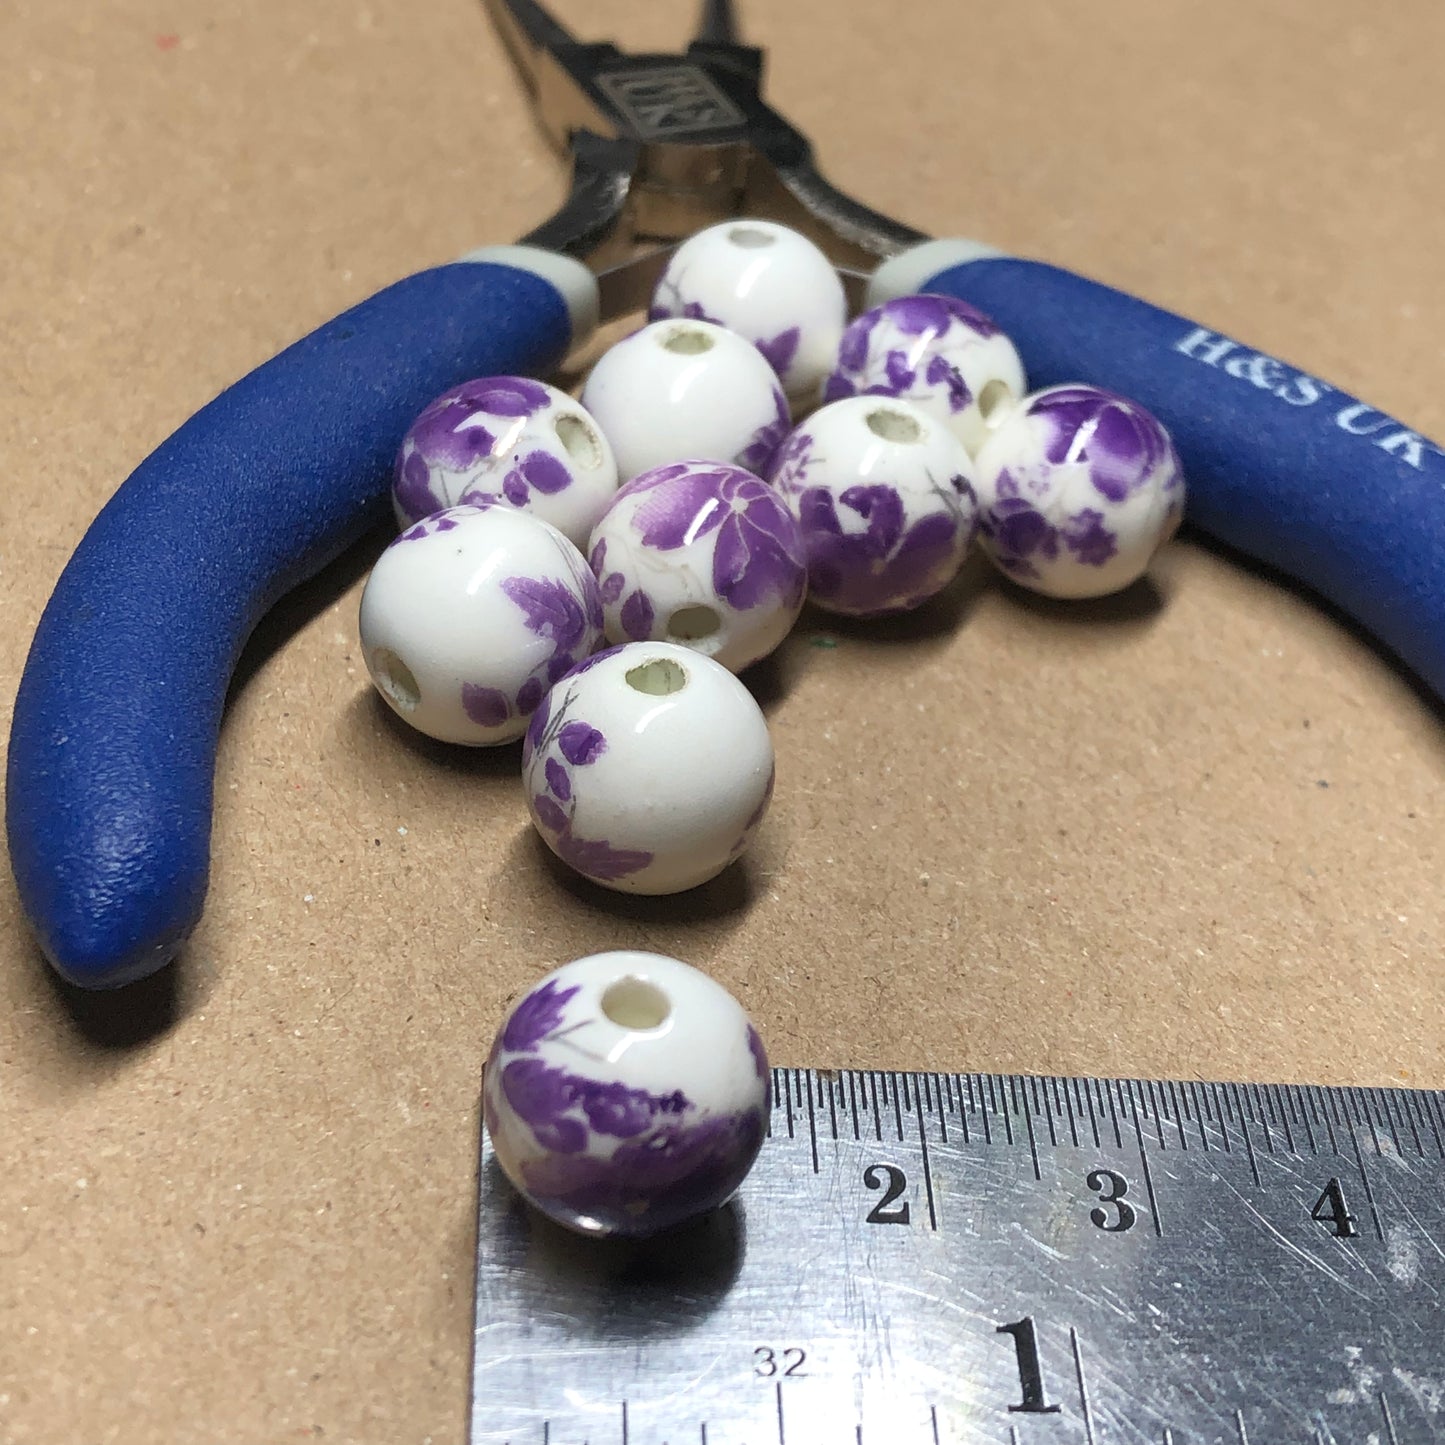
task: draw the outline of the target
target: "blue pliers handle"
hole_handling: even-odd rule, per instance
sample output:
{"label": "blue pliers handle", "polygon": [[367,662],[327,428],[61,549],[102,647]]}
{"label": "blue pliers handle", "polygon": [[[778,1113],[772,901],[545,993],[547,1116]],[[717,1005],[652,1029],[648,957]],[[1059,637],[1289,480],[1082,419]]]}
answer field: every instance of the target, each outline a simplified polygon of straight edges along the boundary
{"label": "blue pliers handle", "polygon": [[914,290],[948,291],[989,312],[1016,340],[1034,385],[1082,379],[1137,397],[1173,431],[1189,477],[1189,517],[1198,527],[1309,587],[1356,619],[1445,697],[1445,457],[1433,443],[1316,378],[1141,301],[1048,265],[1005,258],[968,243],[936,242],[840,195],[816,173],[806,138],[760,100],[762,52],[738,43],[727,4],[707,3],[699,36],[683,55],[632,55],[575,41],[533,0],[487,0],[556,141],[572,153],[573,184],[566,204],[525,243],[412,276],[338,317],[232,386],[147,457],[101,512],[67,565],[40,622],[17,696],[8,759],[6,832],[22,903],[45,953],[62,977],[85,988],[116,987],[156,970],[174,956],[199,918],[207,886],[214,755],[230,676],[249,631],[280,594],[320,568],[384,514],[393,453],[409,421],[434,395],[471,375],[548,372],[597,321],[644,305],[669,243],[729,215],[766,216],[810,233],[853,281],[855,300]]}

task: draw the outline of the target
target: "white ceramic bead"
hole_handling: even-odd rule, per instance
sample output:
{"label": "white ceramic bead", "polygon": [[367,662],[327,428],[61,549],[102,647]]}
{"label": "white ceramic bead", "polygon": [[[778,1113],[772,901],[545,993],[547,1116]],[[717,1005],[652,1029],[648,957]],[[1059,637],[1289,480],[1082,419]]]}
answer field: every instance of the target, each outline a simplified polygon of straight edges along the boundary
{"label": "white ceramic bead", "polygon": [[544,383],[520,377],[484,377],[463,384],[439,396],[412,423],[398,452],[392,496],[399,525],[403,528],[444,507],[495,499],[529,512],[558,528],[579,548],[585,548],[590,531],[617,490],[618,476],[611,448],[599,426],[572,397]]}
{"label": "white ceramic bead", "polygon": [[606,633],[610,642],[665,640],[697,650],[736,672],[772,652],[786,636],[801,609],[806,589],[806,563],[800,526],[779,494],[751,473],[726,463],[683,461],[646,471],[620,491],[592,534],[590,559],[603,601]]}
{"label": "white ceramic bead", "polygon": [[722,666],[686,648],[666,643],[633,643],[599,653],[555,685],[534,714],[523,747],[523,776],[533,820],[547,845],[577,872],[612,889],[643,894],[676,893],[708,881],[744,851],[768,807],[774,781],[773,750],[765,719],[747,688]]}
{"label": "white ceramic bead", "polygon": [[1057,597],[1093,597],[1119,591],[1144,574],[1156,550],[1175,533],[1183,515],[1186,489],[1178,456],[1166,429],[1141,405],[1093,386],[1061,385],[1035,393],[1003,420],[980,452],[977,460],[981,542],[1003,572],[1032,590]]}
{"label": "white ceramic bead", "polygon": [[809,595],[822,608],[847,615],[876,616],[912,609],[943,588],[957,573],[976,529],[974,466],[963,444],[938,418],[909,403],[887,397],[865,396],[846,399],[819,409],[796,430],[780,450],[772,479],[800,521],[809,568]]}
{"label": "white ceramic bead", "polygon": [[621,479],[625,482],[654,467],[687,457],[734,463],[757,473],[767,466],[789,426],[788,404],[773,372],[757,349],[738,335],[707,322],[684,319],[653,322],[603,353],[583,386],[582,403],[611,442]]}
{"label": "white ceramic bead", "polygon": [[499,1165],[521,1194],[552,1219],[583,1234],[645,1237],[715,1208],[734,1194],[753,1164],[765,1135],[770,1070],[760,1039],[741,1006],[719,983],[675,958],[621,950],[578,959],[549,974],[516,1005],[500,1029],[487,1062],[483,1086],[484,1119]]}
{"label": "white ceramic bead", "polygon": [[745,219],[721,223],[693,235],[678,248],[654,290],[649,319],[685,317],[713,322],[746,337],[764,354],[790,396],[815,395],[821,380],[833,366],[846,319],[846,300],[841,280],[824,253],[805,236],[773,222]]}
{"label": "white ceramic bead", "polygon": [[973,454],[986,438],[990,426],[1027,392],[1023,364],[1011,340],[983,313],[954,297],[922,295],[896,298],[865,312],[848,326],[840,343],[837,366],[823,383],[824,403],[862,394],[894,396],[915,403],[947,423]]}
{"label": "white ceramic bead", "polygon": [[406,722],[438,740],[474,745],[500,744],[520,737],[544,693],[558,678],[591,653],[601,637],[601,606],[594,580],[581,554],[559,531],[533,516],[499,505],[454,507],[425,518],[395,539],[378,560],[363,591],[359,630],[366,665],[381,695]]}

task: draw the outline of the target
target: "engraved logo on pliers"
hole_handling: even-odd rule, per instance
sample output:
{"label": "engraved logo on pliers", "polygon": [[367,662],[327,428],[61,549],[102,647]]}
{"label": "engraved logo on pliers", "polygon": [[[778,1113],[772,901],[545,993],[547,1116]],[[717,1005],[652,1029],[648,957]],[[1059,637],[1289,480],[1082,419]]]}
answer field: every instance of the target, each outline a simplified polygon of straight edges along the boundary
{"label": "engraved logo on pliers", "polygon": [[641,139],[665,139],[683,134],[733,128],[745,124],[745,116],[703,71],[692,65],[683,65],[617,70],[599,76],[596,83]]}

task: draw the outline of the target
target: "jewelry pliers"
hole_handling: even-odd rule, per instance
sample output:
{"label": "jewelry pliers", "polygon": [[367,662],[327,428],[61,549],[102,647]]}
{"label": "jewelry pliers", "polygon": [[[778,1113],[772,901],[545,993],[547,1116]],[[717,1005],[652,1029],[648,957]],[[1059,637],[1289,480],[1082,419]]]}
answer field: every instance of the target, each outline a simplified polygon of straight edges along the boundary
{"label": "jewelry pliers", "polygon": [[807,139],[761,99],[763,52],[739,41],[729,4],[708,2],[696,37],[681,55],[637,54],[577,40],[533,0],[486,0],[554,142],[571,156],[572,188],[558,212],[515,246],[489,247],[400,281],[313,332],[227,389],[145,459],[99,514],[64,570],[38,627],[15,705],[8,764],[7,837],[22,902],[49,960],[67,980],[86,987],[116,987],[165,965],[197,923],[207,887],[214,756],[230,675],[251,628],[281,594],[323,566],[384,516],[393,453],[410,420],[438,392],[477,374],[550,372],[603,321],[643,307],[673,243],[708,224],[738,215],[771,218],[808,233],[840,268],[857,306],[918,290],[951,293],[988,312],[1016,341],[1034,387],[1077,379],[1137,398],[1170,428],[1185,466],[1194,527],[1302,583],[1359,621],[1437,693],[1445,696],[1445,453],[1434,443],[1304,371],[1148,303],[1039,261],[1009,258],[980,243],[928,239],[840,194],[817,173]]}

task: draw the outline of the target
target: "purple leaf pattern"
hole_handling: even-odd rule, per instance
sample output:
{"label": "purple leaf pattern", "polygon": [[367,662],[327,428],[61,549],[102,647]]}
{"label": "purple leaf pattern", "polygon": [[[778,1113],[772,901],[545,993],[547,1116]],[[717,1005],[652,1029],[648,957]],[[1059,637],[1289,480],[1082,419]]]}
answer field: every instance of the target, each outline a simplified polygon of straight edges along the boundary
{"label": "purple leaf pattern", "polygon": [[862,314],[845,329],[836,366],[825,380],[822,394],[825,404],[856,395],[887,395],[912,400],[945,419],[963,412],[974,402],[974,392],[966,377],[981,346],[1003,335],[992,319],[963,301],[947,296],[926,294],[896,298]]}
{"label": "purple leaf pattern", "polygon": [[[1090,595],[1119,589],[1142,573],[1154,551],[1172,534],[1182,513],[1183,475],[1171,438],[1155,418],[1136,403],[1099,388],[1080,384],[1052,387],[1036,394],[1005,420],[987,447],[987,464],[981,468],[983,502],[980,531],[1001,570],[1038,590]],[[1063,582],[1059,579],[1081,567],[1101,574],[1096,581]]]}
{"label": "purple leaf pattern", "polygon": [[473,379],[440,395],[417,416],[403,439],[396,458],[392,496],[399,516],[411,523],[449,506],[484,498],[504,497],[511,505],[525,506],[533,491],[553,495],[569,485],[572,475],[560,458],[536,445],[550,430],[547,419],[561,397],[544,384],[524,377],[501,376]]}
{"label": "purple leaf pattern", "polygon": [[[651,866],[654,856],[650,851],[615,847],[607,840],[579,836],[574,829],[577,780],[569,768],[586,769],[607,751],[606,738],[598,728],[571,716],[577,693],[561,684],[553,690],[563,694],[555,703],[552,693],[537,707],[523,744],[523,765],[534,818],[552,850],[578,872],[597,881],[613,881]],[[604,652],[573,671],[572,677],[608,654]],[[538,761],[542,764],[540,781],[535,777]]]}

